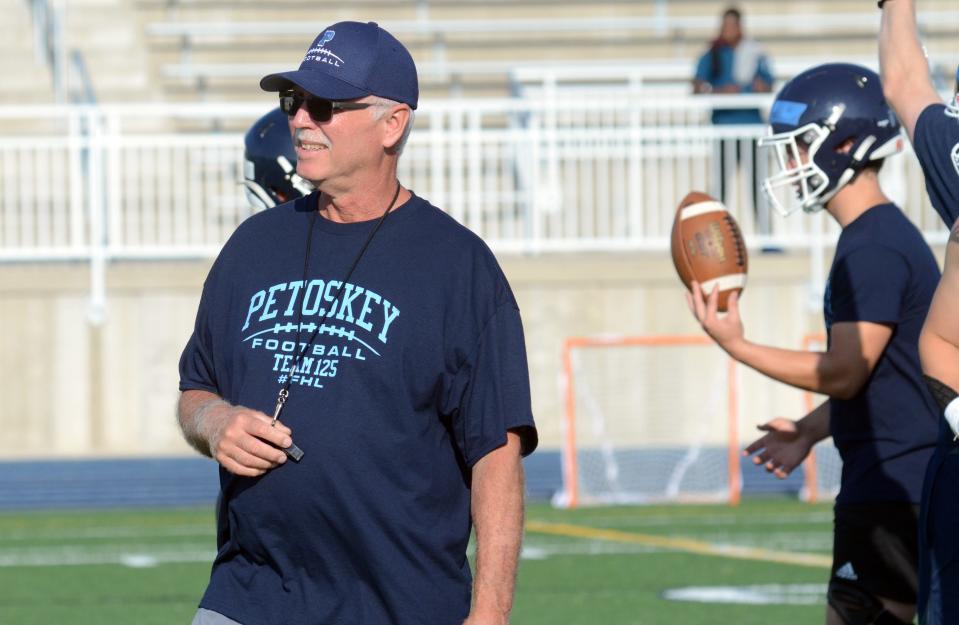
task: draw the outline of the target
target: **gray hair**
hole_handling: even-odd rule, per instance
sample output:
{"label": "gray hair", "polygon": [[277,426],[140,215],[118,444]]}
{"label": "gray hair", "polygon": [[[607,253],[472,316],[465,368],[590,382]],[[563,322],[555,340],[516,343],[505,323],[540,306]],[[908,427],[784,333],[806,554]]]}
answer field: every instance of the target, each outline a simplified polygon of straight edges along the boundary
{"label": "gray hair", "polygon": [[[387,110],[402,103],[377,96],[372,96],[371,100],[374,105],[372,114],[374,118],[378,120],[383,118],[386,114]],[[413,128],[415,112],[410,108],[409,110],[410,114],[405,128],[399,140],[393,148],[398,156],[402,153]]]}

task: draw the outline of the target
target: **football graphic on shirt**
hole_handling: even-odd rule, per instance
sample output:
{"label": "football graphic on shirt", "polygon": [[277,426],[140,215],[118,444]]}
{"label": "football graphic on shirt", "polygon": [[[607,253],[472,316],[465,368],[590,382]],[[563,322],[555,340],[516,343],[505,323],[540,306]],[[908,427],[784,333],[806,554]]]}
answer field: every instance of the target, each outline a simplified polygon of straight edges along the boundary
{"label": "football graphic on shirt", "polygon": [[729,295],[734,292],[741,292],[746,283],[748,267],[748,257],[741,232],[736,221],[721,202],[702,192],[692,191],[685,196],[679,205],[674,220],[671,237],[671,252],[674,265],[684,285],[689,289],[693,280],[700,283],[704,293],[708,295],[716,286],[719,290],[718,310],[725,313]]}

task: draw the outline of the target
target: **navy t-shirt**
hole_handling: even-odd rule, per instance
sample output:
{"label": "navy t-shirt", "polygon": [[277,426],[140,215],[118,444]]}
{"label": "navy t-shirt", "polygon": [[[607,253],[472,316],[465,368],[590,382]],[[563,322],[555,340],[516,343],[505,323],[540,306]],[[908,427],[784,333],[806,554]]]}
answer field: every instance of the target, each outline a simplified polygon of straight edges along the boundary
{"label": "navy t-shirt", "polygon": [[[335,304],[334,294],[376,222],[342,224],[316,218],[306,285],[302,279],[307,236],[316,194],[254,215],[238,228],[217,258],[204,285],[194,333],[180,358],[180,390],[210,390],[232,403],[270,413],[297,351],[297,309],[303,308],[301,344],[319,323],[323,327],[298,367],[282,417],[305,456],[251,480],[220,470],[221,502],[218,518],[218,552],[201,606],[249,625],[460,625],[470,608],[471,578],[466,552],[470,529],[470,468],[485,454],[505,443],[508,429],[519,428],[526,454],[536,446],[523,332],[517,303],[494,257],[479,238],[416,195],[389,215]],[[320,322],[330,306],[336,306],[326,324]]]}
{"label": "navy t-shirt", "polygon": [[895,205],[885,204],[872,207],[843,229],[839,239],[825,294],[824,313],[827,332],[830,336],[834,323],[860,321],[887,324],[893,327],[892,335],[871,376],[858,395],[848,400],[830,398],[831,432],[843,461],[842,477],[838,503],[919,502],[924,472],[936,442],[939,412],[923,381],[918,351],[918,338],[940,275],[936,260],[918,230]]}
{"label": "navy t-shirt", "polygon": [[933,206],[950,229],[959,217],[959,119],[946,115],[946,107],[942,104],[932,104],[923,110],[916,123],[913,142],[915,151],[924,173],[927,191]]}

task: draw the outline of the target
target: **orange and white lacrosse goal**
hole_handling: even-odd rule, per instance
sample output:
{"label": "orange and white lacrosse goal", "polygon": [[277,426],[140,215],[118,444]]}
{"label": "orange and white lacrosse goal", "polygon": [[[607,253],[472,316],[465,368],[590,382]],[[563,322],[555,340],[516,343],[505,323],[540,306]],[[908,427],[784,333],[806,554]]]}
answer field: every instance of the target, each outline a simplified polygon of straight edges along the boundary
{"label": "orange and white lacrosse goal", "polygon": [[[741,451],[754,432],[742,432],[740,403],[750,404],[750,396],[741,401],[737,364],[704,335],[663,335],[659,336],[616,336],[568,338],[563,349],[565,396],[562,457],[563,487],[554,498],[554,504],[567,507],[621,503],[718,502],[738,503],[742,490]],[[816,446],[804,464],[799,496],[806,501],[832,500],[838,491],[842,463],[829,438]],[[797,418],[813,408],[813,395],[807,393],[790,416]],[[809,335],[803,339],[803,350],[820,347],[824,339],[819,335]],[[757,423],[776,415],[755,415]]]}
{"label": "orange and white lacrosse goal", "polygon": [[564,346],[565,408],[563,451],[563,488],[553,500],[556,505],[571,507],[610,503],[647,503],[671,501],[740,501],[741,482],[736,363],[704,336],[671,335],[667,336],[628,336],[567,339]]}

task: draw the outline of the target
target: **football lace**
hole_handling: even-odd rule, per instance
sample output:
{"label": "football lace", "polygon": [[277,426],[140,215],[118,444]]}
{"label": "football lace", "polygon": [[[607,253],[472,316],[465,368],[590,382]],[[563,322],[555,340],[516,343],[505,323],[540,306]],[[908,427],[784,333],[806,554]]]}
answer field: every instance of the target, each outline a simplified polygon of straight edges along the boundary
{"label": "football lace", "polygon": [[731,215],[727,213],[723,218],[729,229],[734,240],[735,247],[737,258],[737,265],[741,267],[745,265],[745,245],[740,231],[733,219]]}

